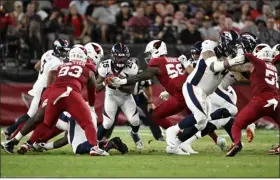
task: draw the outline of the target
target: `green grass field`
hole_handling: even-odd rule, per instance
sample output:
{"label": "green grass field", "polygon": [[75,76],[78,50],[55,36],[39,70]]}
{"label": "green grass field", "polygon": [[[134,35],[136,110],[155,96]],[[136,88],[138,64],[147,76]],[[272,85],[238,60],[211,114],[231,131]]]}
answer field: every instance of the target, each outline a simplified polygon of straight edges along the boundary
{"label": "green grass field", "polygon": [[[1,177],[279,177],[279,156],[273,155],[267,155],[267,151],[273,144],[279,144],[279,132],[275,130],[256,130],[256,137],[252,143],[247,143],[243,135],[244,143],[243,151],[233,158],[225,157],[225,152],[221,152],[213,143],[209,137],[196,141],[192,147],[200,152],[198,155],[184,156],[169,155],[165,153],[165,142],[159,142],[153,141],[148,145],[148,141],[153,138],[147,128],[141,128],[140,133],[145,145],[145,151],[140,154],[134,151],[134,145],[130,137],[128,128],[117,128],[113,135],[121,137],[124,142],[128,145],[130,152],[124,156],[115,151],[111,151],[111,156],[107,157],[92,157],[88,155],[78,156],[73,155],[69,145],[61,149],[39,153],[30,152],[25,155],[9,155],[1,150]],[[220,130],[218,134],[224,136],[226,131]],[[229,145],[229,137],[226,137]]]}

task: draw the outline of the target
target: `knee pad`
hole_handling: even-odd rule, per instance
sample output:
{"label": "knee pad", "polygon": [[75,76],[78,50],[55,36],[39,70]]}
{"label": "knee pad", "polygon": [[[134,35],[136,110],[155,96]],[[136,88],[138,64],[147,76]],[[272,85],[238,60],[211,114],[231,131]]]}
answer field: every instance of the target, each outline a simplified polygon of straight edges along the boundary
{"label": "knee pad", "polygon": [[211,121],[211,123],[215,125],[217,129],[219,129],[227,124],[228,122],[231,118],[232,117],[227,117],[229,118],[224,118],[216,120]]}
{"label": "knee pad", "polygon": [[132,126],[139,126],[140,122],[140,121],[139,117],[138,119],[134,117],[135,118],[130,119],[129,121]]}
{"label": "knee pad", "polygon": [[230,113],[233,118],[238,112],[238,108],[234,105],[230,105],[232,106],[226,107]]}
{"label": "knee pad", "polygon": [[206,127],[207,123],[207,118],[203,119],[197,120],[197,124],[194,126],[200,131],[201,131]]}
{"label": "knee pad", "polygon": [[109,118],[105,116],[103,116],[103,123],[102,124],[104,128],[108,130],[109,129],[111,128],[114,122],[114,120],[112,120]]}

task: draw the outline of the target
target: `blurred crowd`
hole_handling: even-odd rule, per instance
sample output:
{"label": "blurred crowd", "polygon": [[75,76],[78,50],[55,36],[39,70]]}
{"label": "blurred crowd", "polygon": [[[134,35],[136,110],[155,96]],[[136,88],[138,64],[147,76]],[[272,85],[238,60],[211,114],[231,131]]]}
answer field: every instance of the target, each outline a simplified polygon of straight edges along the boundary
{"label": "blurred crowd", "polygon": [[[251,1],[246,1],[234,0],[228,1],[214,0],[155,0],[151,1],[139,0],[77,0],[73,1],[69,0],[47,0],[43,1],[35,0],[24,0],[18,1],[10,0],[0,3],[0,13],[1,53],[4,57],[8,53],[12,54],[27,55],[37,58],[46,50],[50,48],[52,41],[58,37],[69,40],[72,43],[79,43],[84,44],[91,41],[97,42],[102,44],[120,41],[131,44],[140,43],[146,43],[154,39],[160,39],[164,41],[168,44],[183,44],[192,45],[196,42],[205,39],[217,40],[221,32],[232,29],[238,32],[250,32],[259,37],[261,41],[272,46],[280,42],[280,3],[276,1],[259,0]],[[4,50],[9,48],[9,52]]]}

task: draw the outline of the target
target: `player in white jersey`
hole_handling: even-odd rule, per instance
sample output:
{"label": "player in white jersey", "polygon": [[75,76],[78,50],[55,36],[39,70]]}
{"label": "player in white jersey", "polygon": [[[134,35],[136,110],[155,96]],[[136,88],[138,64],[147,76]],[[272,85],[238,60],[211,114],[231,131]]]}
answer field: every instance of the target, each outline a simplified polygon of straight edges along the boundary
{"label": "player in white jersey", "polygon": [[[43,143],[36,143],[35,147],[34,145],[33,147],[38,151],[48,150],[60,148],[68,144],[71,146],[74,154],[87,154],[89,153],[92,146],[88,141],[86,137],[85,132],[80,126],[71,116],[68,112],[63,112],[60,116],[58,122],[57,121],[56,127],[64,131],[65,131],[65,136],[53,142]],[[107,152],[111,149],[116,149],[122,153],[123,154],[128,152],[127,145],[122,142],[120,138],[116,137],[112,139],[104,146],[101,144],[99,144],[99,147],[103,149]],[[97,117],[95,113],[91,113],[92,119],[95,127],[97,128]]]}
{"label": "player in white jersey", "polygon": [[140,120],[139,115],[135,101],[132,95],[134,89],[134,85],[128,85],[117,87],[111,85],[107,83],[112,76],[127,77],[135,75],[138,73],[138,68],[137,64],[131,61],[127,61],[130,55],[129,50],[127,46],[120,43],[117,43],[112,47],[111,52],[112,59],[105,60],[100,63],[98,68],[97,91],[99,91],[106,87],[103,114],[103,123],[99,126],[98,131],[98,140],[101,142],[107,130],[111,128],[114,122],[117,111],[119,106],[123,112],[130,123],[132,128],[131,135],[136,145],[137,150],[141,151],[143,149],[143,145],[141,140],[138,135],[140,124]]}
{"label": "player in white jersey", "polygon": [[[166,130],[167,139],[167,152],[171,153],[175,152],[184,141],[190,138],[198,132],[203,130],[206,126],[208,121],[211,120],[211,104],[209,96],[214,92],[220,84],[226,73],[228,65],[237,64],[244,62],[244,59],[240,60],[240,58],[232,59],[225,61],[219,61],[216,55],[215,49],[218,44],[213,41],[207,40],[202,43],[202,47],[201,56],[196,66],[192,72],[191,72],[183,86],[183,92],[185,99],[186,103],[193,114],[181,121],[176,125],[171,127]],[[238,36],[237,32],[232,31],[228,32],[224,32],[222,38],[226,38],[228,41],[236,40]],[[185,130],[176,138],[176,135],[183,129]],[[236,43],[234,41],[234,46]]]}
{"label": "player in white jersey", "polygon": [[42,55],[41,59],[35,66],[36,70],[40,71],[39,72],[38,77],[32,88],[28,93],[29,95],[33,96],[33,98],[31,104],[27,113],[19,117],[14,125],[11,126],[5,131],[1,133],[6,136],[7,140],[11,134],[17,129],[18,125],[26,121],[35,114],[38,108],[40,102],[41,96],[45,88],[50,84],[51,84],[55,77],[57,68],[66,58],[67,54],[69,50],[68,46],[68,42],[65,40],[59,39],[54,41],[52,50],[49,50]]}

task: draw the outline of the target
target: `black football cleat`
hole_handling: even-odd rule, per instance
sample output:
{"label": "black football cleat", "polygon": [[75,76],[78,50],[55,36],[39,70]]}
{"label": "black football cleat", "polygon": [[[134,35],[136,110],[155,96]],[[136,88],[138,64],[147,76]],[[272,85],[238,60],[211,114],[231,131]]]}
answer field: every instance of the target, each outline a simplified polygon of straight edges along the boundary
{"label": "black football cleat", "polygon": [[240,141],[238,144],[232,146],[229,150],[226,155],[226,157],[234,157],[238,152],[242,150],[242,145]]}
{"label": "black football cleat", "polygon": [[8,141],[4,142],[1,142],[1,148],[5,150],[8,154],[11,154],[15,152],[13,151],[14,149],[14,145],[10,144],[10,145],[6,142]]}

